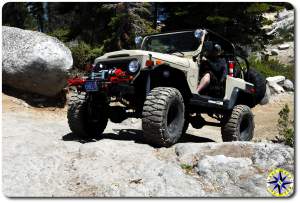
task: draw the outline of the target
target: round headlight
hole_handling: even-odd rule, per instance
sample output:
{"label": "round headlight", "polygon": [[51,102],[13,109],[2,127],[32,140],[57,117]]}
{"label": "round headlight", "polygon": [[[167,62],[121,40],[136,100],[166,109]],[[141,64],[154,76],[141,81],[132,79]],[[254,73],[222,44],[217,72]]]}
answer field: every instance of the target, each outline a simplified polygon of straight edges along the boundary
{"label": "round headlight", "polygon": [[139,62],[137,60],[133,60],[129,63],[128,67],[128,71],[131,73],[136,73],[138,71],[139,67]]}

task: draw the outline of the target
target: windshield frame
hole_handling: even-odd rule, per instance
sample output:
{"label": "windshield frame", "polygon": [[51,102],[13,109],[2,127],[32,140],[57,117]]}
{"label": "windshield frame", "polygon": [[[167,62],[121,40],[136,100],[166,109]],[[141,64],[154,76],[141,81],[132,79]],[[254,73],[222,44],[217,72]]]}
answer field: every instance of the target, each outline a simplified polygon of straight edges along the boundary
{"label": "windshield frame", "polygon": [[[194,36],[194,31],[196,30],[185,30],[183,31],[179,31],[164,33],[155,34],[151,35],[145,36],[141,44],[141,49],[146,51],[150,51],[152,50],[147,50],[146,47],[147,41],[150,39],[148,38],[163,36],[179,34],[186,33],[192,33]],[[185,55],[183,56],[192,56],[193,54],[197,49],[194,49],[196,50],[181,52]],[[178,53],[176,52],[172,53],[169,54],[171,54]],[[161,53],[163,52],[158,52]],[[152,52],[154,52],[153,50]],[[165,54],[167,54],[166,52]]]}

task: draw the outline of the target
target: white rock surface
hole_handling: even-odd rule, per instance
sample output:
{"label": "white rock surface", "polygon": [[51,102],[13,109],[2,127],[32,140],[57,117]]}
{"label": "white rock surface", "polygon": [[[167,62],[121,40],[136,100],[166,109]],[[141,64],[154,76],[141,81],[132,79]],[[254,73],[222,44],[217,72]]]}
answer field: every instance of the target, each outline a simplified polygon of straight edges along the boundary
{"label": "white rock surface", "polygon": [[282,86],[274,82],[268,82],[268,85],[270,89],[272,95],[273,94],[277,94],[284,93],[285,91]]}
{"label": "white rock surface", "polygon": [[294,85],[292,81],[288,79],[286,79],[285,81],[284,79],[283,87],[285,90],[290,91],[294,91]]}
{"label": "white rock surface", "polygon": [[283,76],[275,76],[273,77],[268,77],[266,78],[267,84],[268,88],[269,87],[271,95],[276,94],[280,94],[285,92],[284,87],[283,89],[284,81],[287,79]]}
{"label": "white rock surface", "polygon": [[24,30],[12,27],[2,26],[2,46],[3,60],[2,64],[3,84],[11,86],[15,88],[47,96],[54,96],[67,84],[66,82],[68,71],[71,67],[73,63],[71,52],[64,44],[55,38],[51,37],[39,32]]}
{"label": "white rock surface", "polygon": [[[293,173],[294,149],[284,145],[268,143],[237,142],[227,143],[179,143],[170,148],[154,148],[142,142],[140,130],[124,130],[116,134],[114,130],[118,125],[110,123],[104,135],[104,139],[85,142],[71,135],[65,117],[40,117],[37,113],[33,114],[26,111],[20,112],[4,112],[2,119],[3,152],[2,163],[3,185],[2,189],[4,194],[11,197],[21,196],[32,197],[118,197],[227,197],[267,197],[271,196],[266,189],[266,178],[270,170],[280,166]],[[187,171],[182,164],[191,165],[191,170]],[[126,123],[120,128],[130,128]]]}
{"label": "white rock surface", "polygon": [[[265,180],[266,174],[274,168],[281,167],[285,168],[293,173],[293,157],[294,152],[292,148],[280,144],[264,143],[238,142],[234,142],[230,143],[217,143],[219,144],[210,143],[202,144],[190,143],[182,144],[184,143],[177,144],[175,150],[179,158],[180,162],[196,166],[195,169],[198,174],[201,178],[202,184],[204,184],[207,190],[212,189],[212,196],[232,196],[233,193],[236,196],[252,196],[254,193],[256,197],[261,196],[269,196],[268,192],[264,189],[265,185]],[[186,156],[192,161],[190,163],[186,162]],[[214,193],[217,189],[218,193]]]}
{"label": "white rock surface", "polygon": [[266,80],[267,82],[272,83],[283,83],[285,79],[285,76],[275,76],[271,77],[267,77]]}
{"label": "white rock surface", "polygon": [[275,20],[275,21],[271,26],[270,31],[266,34],[269,35],[276,35],[279,29],[283,29],[285,30],[292,29],[294,26],[294,10],[285,10],[281,12],[280,12]]}
{"label": "white rock surface", "polygon": [[281,44],[283,45],[279,45],[278,48],[280,50],[284,50],[289,48],[291,46],[288,44]]}

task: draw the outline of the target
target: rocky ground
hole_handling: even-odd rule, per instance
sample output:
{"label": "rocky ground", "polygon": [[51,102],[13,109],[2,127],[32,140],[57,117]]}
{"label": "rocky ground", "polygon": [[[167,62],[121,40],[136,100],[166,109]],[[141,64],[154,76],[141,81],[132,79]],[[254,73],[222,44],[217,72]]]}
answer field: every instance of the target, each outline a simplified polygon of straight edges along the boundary
{"label": "rocky ground", "polygon": [[267,50],[276,51],[274,52],[278,54],[276,55],[272,55],[268,58],[271,59],[275,59],[279,61],[280,63],[284,64],[288,64],[288,65],[292,64],[293,65],[295,64],[294,57],[294,42],[285,42],[284,44],[285,45],[289,47],[286,49],[280,50],[278,47],[283,45],[283,44],[279,44],[275,45],[267,45],[266,48]]}
{"label": "rocky ground", "polygon": [[[169,148],[155,148],[143,142],[140,119],[129,119],[120,124],[109,123],[102,139],[84,141],[70,133],[67,123],[65,109],[53,108],[33,108],[24,101],[2,94],[3,170],[3,193],[8,196],[86,196],[90,197],[95,196],[123,196],[130,197],[145,196],[149,197],[162,196],[172,197],[179,196],[189,197],[220,196],[249,196],[253,197],[270,196],[266,189],[266,178],[270,170],[281,167],[293,172],[294,149],[280,144],[274,144],[269,141],[240,143],[221,143],[219,128],[207,127],[200,130],[188,128],[188,135],[177,144]],[[273,97],[270,104],[263,106],[257,106],[254,110],[256,126],[254,140],[273,140],[277,134],[276,125],[279,111],[286,102],[293,108],[293,95],[285,92],[284,96]]]}

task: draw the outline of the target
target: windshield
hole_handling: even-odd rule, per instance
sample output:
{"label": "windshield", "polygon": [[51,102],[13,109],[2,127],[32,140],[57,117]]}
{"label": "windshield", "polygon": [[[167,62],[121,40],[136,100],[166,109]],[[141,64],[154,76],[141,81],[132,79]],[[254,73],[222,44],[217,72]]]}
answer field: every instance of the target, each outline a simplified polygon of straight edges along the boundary
{"label": "windshield", "polygon": [[199,40],[198,39],[194,37],[194,32],[192,31],[187,31],[185,32],[175,33],[171,33],[158,35],[148,36],[143,44],[142,49],[150,51],[164,53],[185,52],[190,52],[194,51],[198,48],[199,44]]}

